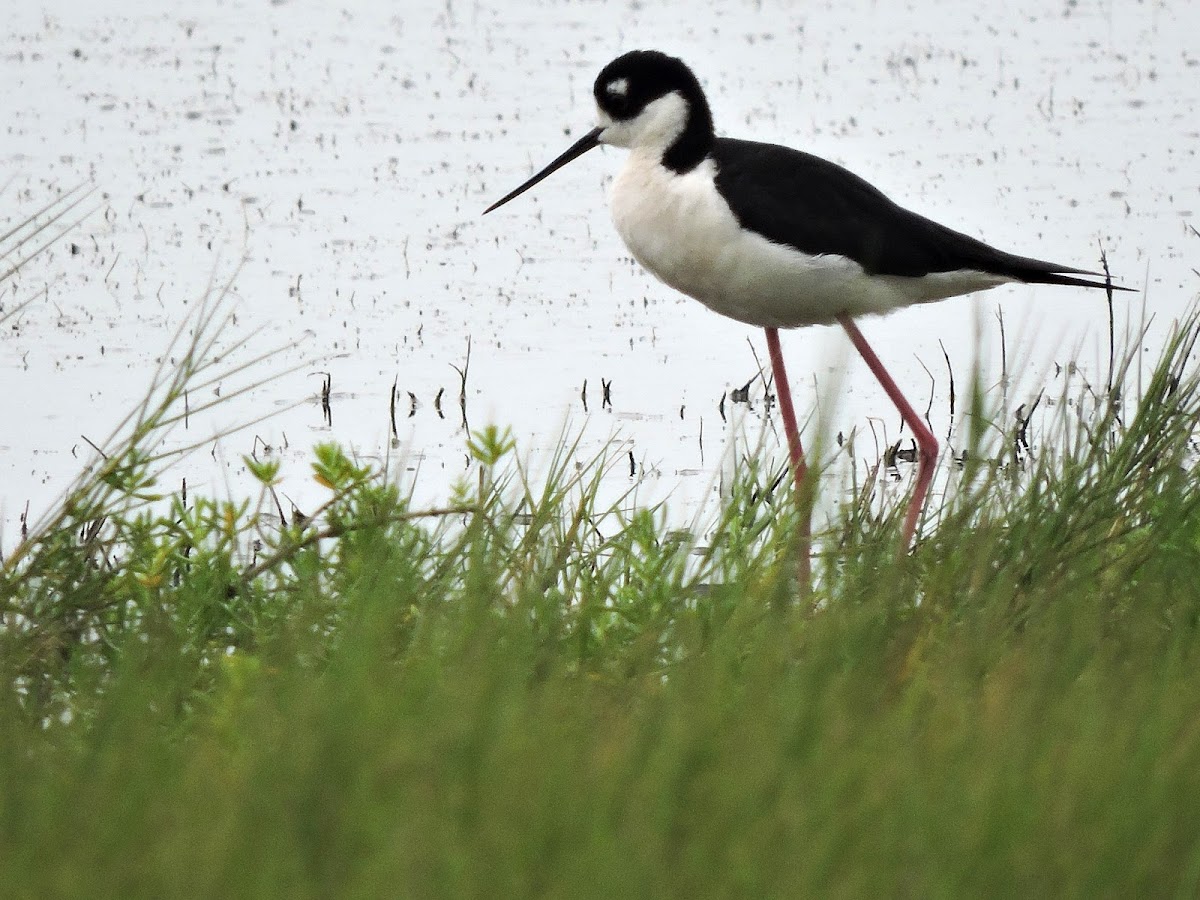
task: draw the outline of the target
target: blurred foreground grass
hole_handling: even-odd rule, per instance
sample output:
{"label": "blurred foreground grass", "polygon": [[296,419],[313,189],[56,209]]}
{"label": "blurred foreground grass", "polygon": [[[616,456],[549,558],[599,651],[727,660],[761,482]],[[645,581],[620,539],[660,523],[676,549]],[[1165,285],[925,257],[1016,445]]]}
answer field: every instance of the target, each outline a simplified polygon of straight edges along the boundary
{"label": "blurred foreground grass", "polygon": [[[264,522],[258,505],[179,497],[156,505],[148,437],[170,422],[184,386],[207,372],[203,345],[157,381],[123,441],[71,491],[60,512],[5,556],[0,578],[0,893],[5,897],[222,897],[1195,896],[1200,887],[1200,504],[1194,441],[1200,394],[1191,360],[1196,320],[1181,326],[1136,405],[1117,390],[1089,405],[1063,403],[1037,457],[988,446],[980,423],[912,555],[895,556],[896,518],[854,501],[819,541],[813,594],[797,591],[793,506],[753,464],[742,473],[718,521],[696,536],[669,531],[663,511],[597,507],[605,460],[579,460],[570,446],[538,481],[522,472],[510,438],[492,428],[471,438],[477,473],[437,510],[414,510],[400,491],[329,445],[314,449],[314,473],[332,491],[326,508],[282,527]],[[274,465],[252,462],[268,496]],[[987,422],[981,391],[974,390],[973,422]]]}

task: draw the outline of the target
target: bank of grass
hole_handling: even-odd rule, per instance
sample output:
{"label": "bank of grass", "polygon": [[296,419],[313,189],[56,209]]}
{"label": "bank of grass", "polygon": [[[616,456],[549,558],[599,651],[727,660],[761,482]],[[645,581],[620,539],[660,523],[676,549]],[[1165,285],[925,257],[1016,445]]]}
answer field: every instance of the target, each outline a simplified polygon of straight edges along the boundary
{"label": "bank of grass", "polygon": [[508,436],[491,429],[471,438],[476,468],[441,510],[413,510],[403,494],[329,445],[314,450],[314,473],[330,487],[330,504],[311,519],[266,526],[251,506],[179,497],[168,512],[149,504],[153,464],[142,448],[205,362],[191,356],[135,421],[132,437],[79,485],[57,518],[7,554],[0,582],[0,893],[7,897],[225,897],[1194,896],[1200,888],[1200,504],[1193,443],[1200,393],[1189,359],[1198,327],[1193,319],[1174,337],[1140,399],[1119,388],[1089,404],[1063,404],[1034,457],[989,438],[983,394],[976,389],[965,458],[911,555],[896,556],[897,517],[851,502],[818,544],[813,594],[797,591],[792,501],[749,465],[712,528],[692,536],[668,530],[662,511],[597,508],[605,460],[580,461],[568,446],[544,479],[526,479]]}

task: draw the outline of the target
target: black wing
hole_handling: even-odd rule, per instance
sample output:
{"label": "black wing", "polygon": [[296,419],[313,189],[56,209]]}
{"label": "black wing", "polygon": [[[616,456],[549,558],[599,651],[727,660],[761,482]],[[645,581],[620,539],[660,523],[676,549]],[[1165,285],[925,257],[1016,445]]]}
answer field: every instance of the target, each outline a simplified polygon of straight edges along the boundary
{"label": "black wing", "polygon": [[722,138],[716,139],[712,153],[717,169],[715,182],[740,224],[772,240],[811,255],[837,254],[857,261],[869,274],[911,276],[959,270],[983,271],[1028,282],[1104,287],[1103,283],[1071,278],[1068,274],[1099,275],[1089,271],[1006,253],[901,207],[859,176],[829,161],[790,148],[769,144]]}

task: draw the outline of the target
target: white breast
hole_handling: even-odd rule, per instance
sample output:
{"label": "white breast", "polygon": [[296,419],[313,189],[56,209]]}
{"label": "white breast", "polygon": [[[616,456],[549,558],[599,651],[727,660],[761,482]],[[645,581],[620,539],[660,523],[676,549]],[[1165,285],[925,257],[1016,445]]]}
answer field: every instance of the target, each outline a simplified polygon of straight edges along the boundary
{"label": "white breast", "polygon": [[808,255],[741,228],[714,185],[715,165],[711,158],[681,176],[662,166],[657,153],[634,149],[614,183],[611,200],[616,229],[636,259],[661,280],[721,314],[760,327],[790,327],[832,323],[839,314],[859,315],[884,313],[901,306],[934,300],[995,286],[1008,280],[977,272],[954,272],[922,277],[868,276],[855,261],[840,255]]}

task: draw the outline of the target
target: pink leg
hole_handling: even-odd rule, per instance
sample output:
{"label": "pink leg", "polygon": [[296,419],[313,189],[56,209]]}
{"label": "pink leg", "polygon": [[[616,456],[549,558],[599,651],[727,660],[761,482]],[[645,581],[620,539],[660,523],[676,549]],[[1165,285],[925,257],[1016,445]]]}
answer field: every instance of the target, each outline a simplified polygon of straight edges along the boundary
{"label": "pink leg", "polygon": [[938,441],[903,395],[852,319],[844,313],[837,318],[854,345],[897,408],[903,420],[910,427],[918,446],[918,465],[916,482],[903,525],[902,542],[904,548],[908,548],[915,532],[916,526],[933,474],[933,469],[938,453]]}
{"label": "pink leg", "polygon": [[777,328],[765,328],[766,337],[779,404],[789,451],[790,460],[797,491],[800,490],[806,471],[802,447],[791,395],[783,360]]}
{"label": "pink leg", "polygon": [[807,588],[811,573],[810,555],[811,535],[810,511],[807,507],[807,498],[804,492],[806,469],[801,441],[784,363],[777,329],[769,326],[765,331],[779,405],[783,423],[798,502],[805,505],[801,511],[799,561],[801,584]]}

